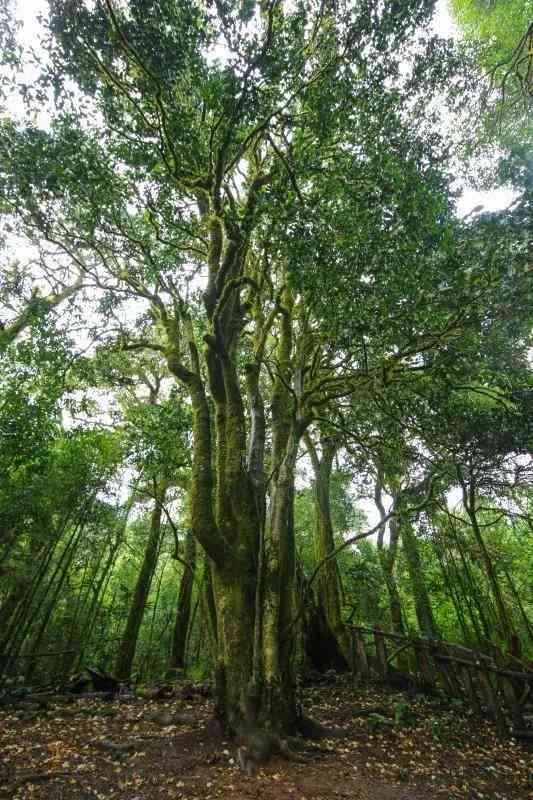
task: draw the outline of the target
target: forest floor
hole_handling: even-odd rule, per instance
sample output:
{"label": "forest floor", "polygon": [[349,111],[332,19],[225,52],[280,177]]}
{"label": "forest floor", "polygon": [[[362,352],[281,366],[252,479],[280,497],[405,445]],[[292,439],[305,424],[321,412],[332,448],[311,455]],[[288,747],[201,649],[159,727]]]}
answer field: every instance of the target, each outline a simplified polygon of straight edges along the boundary
{"label": "forest floor", "polygon": [[342,729],[347,735],[314,743],[308,764],[292,763],[276,757],[251,778],[238,769],[234,744],[221,738],[212,724],[212,703],[202,697],[156,702],[129,697],[107,702],[97,699],[80,699],[67,704],[50,702],[45,715],[0,710],[0,797],[39,800],[213,800],[327,800],[349,798],[356,800],[528,800],[533,797],[533,747],[510,739],[498,739],[491,723],[479,720],[459,705],[418,696],[414,698],[374,685],[357,686],[349,679],[339,679],[328,685],[314,686],[304,690],[305,709],[312,718],[333,729]]}

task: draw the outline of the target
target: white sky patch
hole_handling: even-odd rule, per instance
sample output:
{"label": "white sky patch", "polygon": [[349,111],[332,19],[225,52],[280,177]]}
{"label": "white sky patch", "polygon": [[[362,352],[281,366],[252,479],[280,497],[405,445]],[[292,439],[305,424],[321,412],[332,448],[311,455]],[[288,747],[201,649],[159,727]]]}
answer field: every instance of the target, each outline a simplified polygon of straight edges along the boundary
{"label": "white sky patch", "polygon": [[499,211],[508,207],[516,197],[516,193],[512,189],[503,187],[496,190],[482,191],[475,191],[466,189],[463,194],[457,201],[457,211],[459,216],[463,217],[470,214],[477,206],[482,206],[478,211]]}
{"label": "white sky patch", "polygon": [[440,0],[437,4],[432,23],[432,27],[435,33],[443,37],[454,37],[458,36],[458,31],[450,13],[448,0]]}
{"label": "white sky patch", "polygon": [[24,45],[29,46],[35,45],[38,39],[38,35],[41,30],[41,26],[37,18],[40,14],[45,15],[48,9],[48,6],[45,0],[19,0],[15,5],[15,16],[23,22],[23,27],[19,35],[20,40]]}

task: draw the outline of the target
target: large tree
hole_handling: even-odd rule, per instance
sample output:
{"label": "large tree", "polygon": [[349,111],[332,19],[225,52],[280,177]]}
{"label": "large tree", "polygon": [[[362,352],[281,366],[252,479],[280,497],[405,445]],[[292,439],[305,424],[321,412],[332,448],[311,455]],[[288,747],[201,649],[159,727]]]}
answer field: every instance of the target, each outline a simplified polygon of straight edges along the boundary
{"label": "large tree", "polygon": [[[192,470],[190,492],[191,529],[208,557],[214,598],[215,670],[218,712],[231,730],[244,719],[279,730],[294,731],[300,724],[294,685],[295,556],[293,522],[294,475],[301,439],[312,422],[322,422],[355,397],[369,408],[380,393],[431,368],[431,355],[449,349],[460,334],[479,325],[479,289],[460,260],[442,170],[447,148],[436,132],[428,97],[457,67],[443,42],[418,36],[432,9],[431,1],[397,4],[306,2],[218,2],[206,4],[173,0],[96,1],[50,0],[46,65],[41,80],[24,92],[31,107],[52,89],[56,100],[49,129],[4,121],[0,176],[5,202],[21,230],[57,249],[99,293],[102,332],[118,349],[155,351],[188,394],[193,414]],[[482,289],[490,290],[496,283],[495,270],[484,277]]]}

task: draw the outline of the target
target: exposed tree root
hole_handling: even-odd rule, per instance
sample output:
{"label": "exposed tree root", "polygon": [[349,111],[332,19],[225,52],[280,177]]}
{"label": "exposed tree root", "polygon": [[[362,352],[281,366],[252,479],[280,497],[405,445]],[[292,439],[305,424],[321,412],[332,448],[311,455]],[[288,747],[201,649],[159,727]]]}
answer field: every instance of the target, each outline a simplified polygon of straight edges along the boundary
{"label": "exposed tree root", "polygon": [[244,743],[239,746],[237,752],[237,757],[240,768],[250,776],[254,775],[259,767],[268,763],[274,754],[278,754],[289,761],[297,763],[307,763],[307,759],[294,751],[290,746],[288,740],[265,731],[257,730],[241,738]]}
{"label": "exposed tree root", "polygon": [[347,737],[347,732],[342,729],[331,729],[326,727],[306,716],[302,715],[299,720],[298,725],[298,732],[303,738],[317,741],[324,739],[341,739]]}
{"label": "exposed tree root", "polygon": [[254,775],[259,767],[269,762],[273,755],[279,755],[291,762],[304,764],[316,757],[317,752],[322,755],[322,749],[313,748],[309,751],[305,746],[305,740],[319,740],[345,738],[346,732],[339,729],[335,730],[329,729],[310,719],[302,716],[298,722],[297,731],[298,736],[282,736],[245,723],[239,727],[236,739],[238,745],[237,758],[240,768],[250,776]]}

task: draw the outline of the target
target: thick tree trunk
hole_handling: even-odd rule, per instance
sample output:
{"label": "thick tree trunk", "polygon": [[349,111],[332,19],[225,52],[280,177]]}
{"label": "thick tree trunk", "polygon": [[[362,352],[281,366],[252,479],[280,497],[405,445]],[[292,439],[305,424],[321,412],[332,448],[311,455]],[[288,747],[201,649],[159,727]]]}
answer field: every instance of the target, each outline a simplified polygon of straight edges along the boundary
{"label": "thick tree trunk", "polygon": [[174,626],[171,646],[170,663],[170,669],[183,669],[185,665],[186,645],[191,613],[191,603],[195,569],[196,555],[196,543],[191,530],[188,530],[186,537],[184,572],[181,579],[177,602],[176,617]]}
{"label": "thick tree trunk", "polygon": [[215,566],[213,570],[213,587],[216,611],[217,627],[217,646],[215,676],[217,715],[230,730],[236,729],[240,720],[244,717],[248,696],[252,691],[253,659],[253,634],[255,622],[254,606],[256,577],[252,562],[243,557],[242,561],[236,560],[222,568]]}
{"label": "thick tree trunk", "polygon": [[263,724],[285,733],[294,733],[297,723],[297,713],[295,697],[295,670],[296,641],[294,622],[296,615],[296,572],[294,530],[294,478],[300,440],[306,427],[299,418],[294,405],[294,397],[289,390],[287,381],[292,380],[297,395],[300,381],[292,361],[293,354],[293,296],[287,288],[283,294],[283,302],[277,348],[277,374],[273,384],[271,411],[272,444],[271,457],[272,478],[269,513],[265,528],[264,542],[260,542],[259,561],[260,571],[256,601],[256,650],[254,661],[254,692],[262,698],[259,719]]}
{"label": "thick tree trunk", "polygon": [[295,556],[292,512],[294,488],[294,473],[300,438],[300,430],[295,426],[288,432],[284,457],[279,466],[272,495],[268,529],[265,545],[265,565],[262,631],[263,683],[261,687],[261,712],[258,719],[282,732],[294,732],[298,721],[295,699],[295,677],[293,673],[295,661],[295,649],[294,622],[296,614],[295,587]]}
{"label": "thick tree trunk", "polygon": [[244,434],[244,413],[237,380],[230,363],[221,364],[221,360],[212,355],[209,362],[211,391],[215,402],[214,429],[217,444],[216,455],[213,459],[211,434],[212,424],[211,413],[203,385],[197,374],[176,370],[176,374],[189,385],[193,407],[193,459],[191,485],[191,526],[193,534],[205,550],[209,560],[211,589],[208,607],[214,607],[213,635],[215,636],[214,673],[217,715],[229,730],[235,730],[245,716],[248,699],[252,694],[254,651],[255,614],[260,528],[254,486],[246,469],[246,438]]}
{"label": "thick tree trunk", "polygon": [[141,569],[138,576],[128,617],[119,648],[115,669],[116,676],[122,680],[130,680],[138,638],[153,577],[157,563],[161,534],[161,526],[162,508],[166,494],[166,486],[162,484],[156,488],[154,509],[151,514],[149,537],[146,544]]}
{"label": "thick tree trunk", "polygon": [[[184,365],[176,329],[167,322],[168,342],[167,360],[170,369],[189,389],[193,411],[193,457],[191,487],[191,529],[210,559],[216,626],[216,647],[214,670],[217,713],[229,731],[237,732],[244,721],[285,732],[294,730],[296,718],[295,690],[291,665],[294,574],[294,551],[292,539],[292,502],[295,460],[302,428],[290,436],[294,413],[293,402],[287,402],[287,389],[280,390],[291,374],[291,338],[290,297],[284,296],[288,307],[281,313],[278,373],[284,377],[275,381],[272,405],[271,505],[268,524],[265,518],[267,483],[264,476],[265,414],[259,387],[259,374],[265,342],[274,318],[281,311],[276,307],[269,323],[258,316],[252,363],[245,376],[249,407],[245,414],[242,379],[235,344],[242,329],[243,315],[237,289],[245,279],[242,274],[247,243],[246,233],[232,230],[232,238],[224,237],[216,188],[209,201],[214,210],[205,218],[210,240],[208,283],[204,297],[209,333],[204,337],[209,397],[193,328],[185,315],[182,321],[189,350],[189,366]],[[247,210],[246,224],[254,210],[252,201]],[[253,193],[263,184],[253,181]]]}

